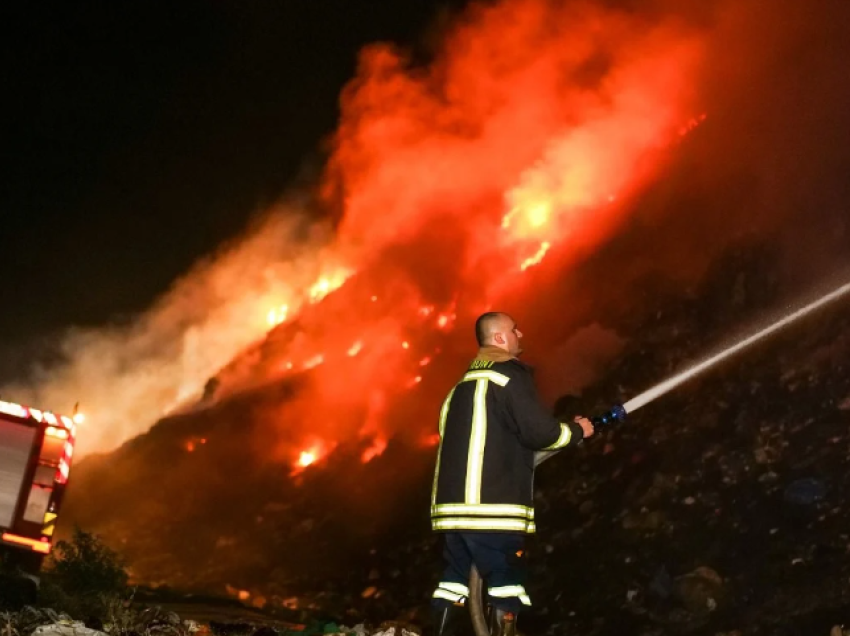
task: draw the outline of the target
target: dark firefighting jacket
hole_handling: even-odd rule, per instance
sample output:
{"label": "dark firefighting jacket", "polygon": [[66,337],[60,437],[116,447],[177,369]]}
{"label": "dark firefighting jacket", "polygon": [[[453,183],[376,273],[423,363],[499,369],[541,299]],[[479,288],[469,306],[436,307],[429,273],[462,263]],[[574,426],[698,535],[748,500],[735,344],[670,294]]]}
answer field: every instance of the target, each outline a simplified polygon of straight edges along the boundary
{"label": "dark firefighting jacket", "polygon": [[560,423],[545,410],[537,394],[531,368],[497,347],[483,347],[459,383],[450,391],[441,408],[439,423],[440,440],[433,483],[431,509],[432,528],[436,531],[491,531],[521,533],[533,533],[535,529],[533,503],[534,453],[539,450],[556,450],[583,439],[582,428],[574,422]]}

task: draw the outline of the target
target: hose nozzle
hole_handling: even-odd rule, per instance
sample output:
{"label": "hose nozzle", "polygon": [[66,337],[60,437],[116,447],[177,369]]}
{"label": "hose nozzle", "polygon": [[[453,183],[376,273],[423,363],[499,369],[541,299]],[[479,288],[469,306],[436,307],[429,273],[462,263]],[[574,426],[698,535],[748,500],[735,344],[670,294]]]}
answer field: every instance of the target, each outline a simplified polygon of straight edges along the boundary
{"label": "hose nozzle", "polygon": [[612,426],[617,423],[623,422],[626,418],[627,413],[625,409],[622,405],[617,404],[607,411],[597,416],[591,417],[590,420],[594,427],[594,431],[597,432]]}

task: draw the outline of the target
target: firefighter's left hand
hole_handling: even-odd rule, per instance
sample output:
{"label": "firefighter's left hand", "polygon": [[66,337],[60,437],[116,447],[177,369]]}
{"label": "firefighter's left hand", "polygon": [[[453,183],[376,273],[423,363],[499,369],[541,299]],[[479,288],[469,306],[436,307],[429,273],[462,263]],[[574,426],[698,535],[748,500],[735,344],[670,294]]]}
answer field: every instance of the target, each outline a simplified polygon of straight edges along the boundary
{"label": "firefighter's left hand", "polygon": [[589,438],[594,434],[595,430],[593,425],[589,419],[585,417],[581,416],[576,416],[573,421],[578,424],[582,429],[584,438]]}

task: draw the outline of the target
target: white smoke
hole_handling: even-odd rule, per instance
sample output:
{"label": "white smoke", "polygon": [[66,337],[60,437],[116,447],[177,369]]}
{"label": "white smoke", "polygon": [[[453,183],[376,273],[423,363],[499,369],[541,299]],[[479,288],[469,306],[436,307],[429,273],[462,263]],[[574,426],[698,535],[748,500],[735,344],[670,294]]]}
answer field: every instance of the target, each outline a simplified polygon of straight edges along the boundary
{"label": "white smoke", "polygon": [[254,223],[242,238],[225,246],[214,255],[200,261],[149,309],[129,324],[90,329],[70,329],[61,341],[60,354],[64,362],[35,370],[27,382],[0,387],[0,393],[18,402],[67,414],[78,401],[86,419],[77,437],[80,452],[106,451],[147,429],[164,414],[199,397],[207,380],[243,349],[269,331],[268,310],[286,303],[295,311],[321,270],[321,248],[331,233],[325,224],[310,222],[294,203],[277,207]]}

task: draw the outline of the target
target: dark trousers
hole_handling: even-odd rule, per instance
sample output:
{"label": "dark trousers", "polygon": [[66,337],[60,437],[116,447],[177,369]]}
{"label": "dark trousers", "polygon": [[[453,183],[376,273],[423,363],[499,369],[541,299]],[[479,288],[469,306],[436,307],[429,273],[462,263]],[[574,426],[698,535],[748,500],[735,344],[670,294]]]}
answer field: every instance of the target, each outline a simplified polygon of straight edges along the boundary
{"label": "dark trousers", "polygon": [[432,600],[433,607],[439,610],[452,603],[464,603],[469,595],[468,587],[471,565],[475,565],[485,584],[490,605],[509,612],[518,613],[522,607],[531,604],[524,587],[527,575],[526,560],[524,548],[525,536],[520,534],[477,532],[449,532],[444,534],[444,549],[443,553],[445,568]]}

